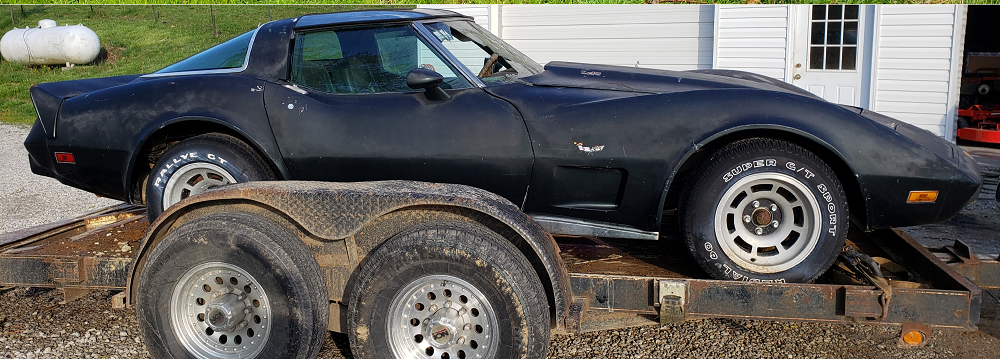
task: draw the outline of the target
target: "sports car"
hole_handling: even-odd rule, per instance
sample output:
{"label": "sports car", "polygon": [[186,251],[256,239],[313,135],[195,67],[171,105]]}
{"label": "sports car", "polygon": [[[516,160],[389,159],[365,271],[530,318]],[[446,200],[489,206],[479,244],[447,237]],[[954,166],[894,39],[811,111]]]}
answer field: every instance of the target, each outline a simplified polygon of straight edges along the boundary
{"label": "sports car", "polygon": [[551,61],[543,67],[464,16],[450,11],[419,9],[315,14],[275,21],[150,74],[46,83],[33,86],[30,93],[39,116],[25,142],[33,172],[99,195],[147,206],[151,219],[182,199],[228,183],[265,180],[363,181],[395,179],[464,184],[491,191],[516,204],[553,235],[657,239],[665,220],[677,221],[687,248],[704,270],[714,277],[749,281],[810,282],[829,267],[843,247],[849,225],[865,230],[923,224],[949,219],[977,196],[981,180],[975,161],[960,148],[928,132],[868,110],[830,103],[787,83],[752,73],[722,70],[670,71]]}

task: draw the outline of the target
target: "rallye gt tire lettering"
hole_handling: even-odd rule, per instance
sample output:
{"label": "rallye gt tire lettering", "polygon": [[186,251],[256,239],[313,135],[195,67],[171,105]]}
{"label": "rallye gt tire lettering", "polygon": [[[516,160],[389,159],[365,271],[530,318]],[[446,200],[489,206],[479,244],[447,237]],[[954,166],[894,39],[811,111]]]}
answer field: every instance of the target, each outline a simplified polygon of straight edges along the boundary
{"label": "rallye gt tire lettering", "polygon": [[348,331],[353,356],[364,359],[390,357],[403,358],[426,357],[469,358],[543,358],[547,350],[550,322],[544,287],[528,260],[505,238],[479,224],[462,222],[433,222],[405,230],[379,246],[363,263],[348,298]]}
{"label": "rallye gt tire lettering", "polygon": [[285,227],[253,215],[237,212],[221,212],[194,219],[172,231],[152,249],[145,262],[137,282],[136,306],[141,334],[152,357],[168,358],[291,358],[306,359],[315,357],[327,336],[329,307],[327,288],[323,273],[311,252],[301,240]]}
{"label": "rallye gt tire lettering", "polygon": [[217,186],[234,183],[263,180],[272,180],[276,178],[261,157],[248,145],[231,136],[220,134],[207,134],[194,137],[180,142],[167,150],[154,166],[146,183],[146,198],[147,212],[151,220],[157,217],[170,206],[189,196],[198,194]]}
{"label": "rallye gt tire lettering", "polygon": [[681,204],[681,227],[689,249],[698,264],[714,278],[761,282],[811,282],[832,264],[845,240],[848,214],[846,196],[832,169],[816,156],[800,146],[781,140],[754,138],[733,143],[722,148],[699,168],[685,190]]}

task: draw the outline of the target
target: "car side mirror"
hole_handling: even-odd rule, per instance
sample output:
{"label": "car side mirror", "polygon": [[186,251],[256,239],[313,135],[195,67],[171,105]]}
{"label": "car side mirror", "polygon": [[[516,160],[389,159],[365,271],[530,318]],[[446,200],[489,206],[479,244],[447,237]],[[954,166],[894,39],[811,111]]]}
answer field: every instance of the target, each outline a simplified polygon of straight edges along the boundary
{"label": "car side mirror", "polygon": [[442,75],[434,71],[423,68],[414,68],[408,72],[406,79],[407,86],[413,89],[424,89],[427,99],[433,101],[442,101],[451,98],[440,86],[444,79]]}

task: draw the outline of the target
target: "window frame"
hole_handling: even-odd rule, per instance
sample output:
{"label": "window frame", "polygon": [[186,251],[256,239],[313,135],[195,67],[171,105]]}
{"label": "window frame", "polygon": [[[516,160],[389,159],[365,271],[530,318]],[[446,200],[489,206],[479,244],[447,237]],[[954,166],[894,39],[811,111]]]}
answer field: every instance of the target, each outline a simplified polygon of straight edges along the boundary
{"label": "window frame", "polygon": [[[864,6],[856,4],[843,3],[845,4],[815,4],[809,5],[809,11],[807,20],[806,53],[805,55],[807,62],[805,67],[806,71],[815,72],[842,73],[856,73],[861,71],[860,61],[862,56],[863,47],[860,43],[863,37]],[[841,23],[840,28],[840,44],[826,44],[826,39],[829,35],[828,28],[830,21],[837,21]],[[844,30],[848,21],[856,23],[856,30],[855,44],[844,44]],[[854,48],[855,52],[854,69],[842,69],[843,65],[843,52],[844,48]],[[812,44],[812,29],[815,23],[820,23],[824,24],[824,44]],[[830,47],[837,48],[840,55],[838,59],[838,69],[826,68],[827,52]],[[812,49],[815,47],[823,47],[823,61],[821,68],[812,68]],[[857,19],[844,19],[846,7],[852,5],[857,7]],[[841,12],[840,19],[829,19],[829,12],[830,6],[841,6]],[[824,9],[823,19],[813,19],[816,6],[822,6]]]}
{"label": "window frame", "polygon": [[[418,38],[438,57],[444,62],[452,67],[454,71],[471,84],[470,88],[484,88],[485,84],[475,75],[471,75],[471,71],[459,61],[434,37],[432,33],[419,22],[411,21],[399,22],[392,21],[388,22],[382,22],[336,26],[312,27],[294,31],[292,40],[289,46],[287,73],[284,80],[299,88],[299,85],[291,81],[296,44],[297,38],[303,34],[326,31],[336,31],[375,27],[407,26],[413,30]],[[308,88],[308,90],[329,95],[362,95],[395,94],[422,93],[418,90],[403,92],[381,92],[367,93],[363,92],[353,93],[332,93]],[[465,88],[453,90],[464,90]]]}
{"label": "window frame", "polygon": [[[152,73],[141,76],[143,78],[150,78],[174,76],[202,75],[211,74],[227,74],[244,72],[248,67],[250,58],[252,53],[257,35],[262,26],[258,26],[254,31],[248,44],[247,52],[244,59],[242,66],[237,68],[213,69],[170,72],[160,73]],[[202,52],[209,50],[210,48],[203,51]]]}

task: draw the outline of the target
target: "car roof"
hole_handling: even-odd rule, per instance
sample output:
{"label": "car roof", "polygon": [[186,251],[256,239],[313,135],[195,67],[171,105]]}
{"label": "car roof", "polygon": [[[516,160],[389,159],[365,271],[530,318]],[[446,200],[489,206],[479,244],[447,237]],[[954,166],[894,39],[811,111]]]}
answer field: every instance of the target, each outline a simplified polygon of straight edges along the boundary
{"label": "car roof", "polygon": [[452,17],[468,17],[452,11],[437,9],[422,9],[404,10],[367,10],[319,14],[314,14],[304,15],[299,18],[294,27],[296,29],[301,29],[339,25],[348,24],[371,23],[398,21],[408,21],[437,18]]}

